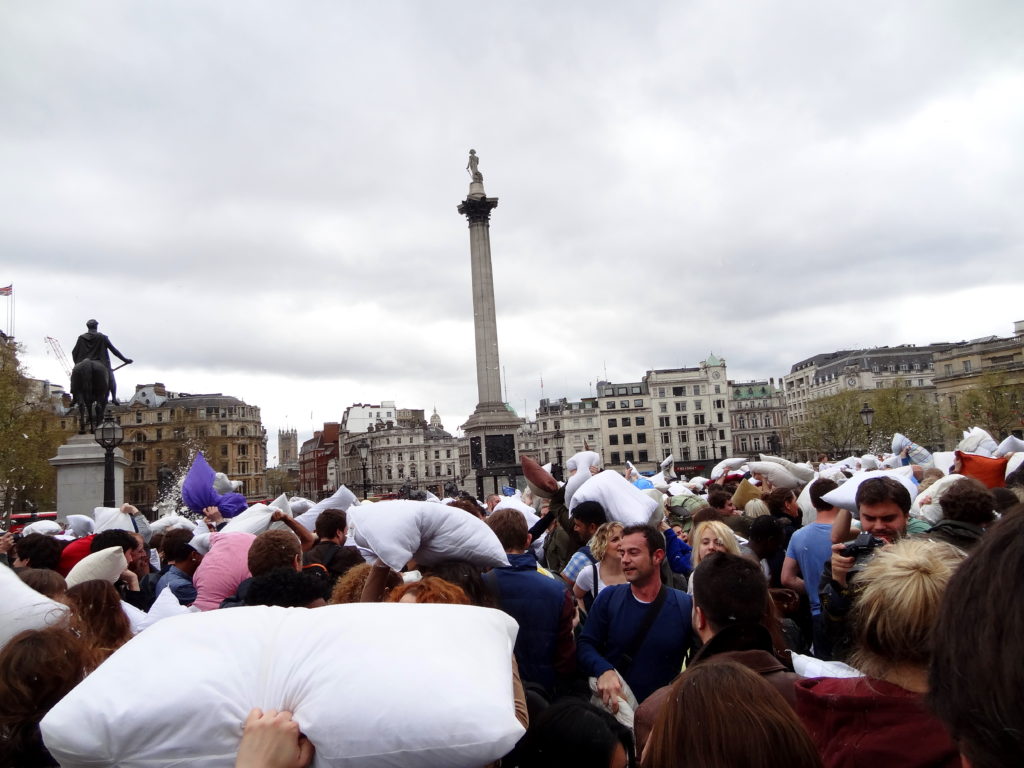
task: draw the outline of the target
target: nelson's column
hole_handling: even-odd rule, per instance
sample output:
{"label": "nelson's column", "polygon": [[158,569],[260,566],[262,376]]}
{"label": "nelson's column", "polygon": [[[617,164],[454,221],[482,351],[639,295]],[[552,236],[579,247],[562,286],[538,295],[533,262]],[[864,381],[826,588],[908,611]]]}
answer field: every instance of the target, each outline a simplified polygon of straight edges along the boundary
{"label": "nelson's column", "polygon": [[[504,402],[502,397],[489,233],[490,212],[498,205],[498,199],[485,196],[482,174],[478,171],[478,156],[471,149],[467,169],[471,175],[468,197],[458,205],[458,212],[466,217],[469,225],[478,393],[478,404],[462,428],[469,442],[471,475],[466,478],[467,485],[474,481],[477,496],[482,499],[486,493],[497,492],[502,484],[514,485],[514,478],[519,472],[516,453],[516,433],[523,421]],[[485,478],[491,478],[489,486],[485,488]]]}

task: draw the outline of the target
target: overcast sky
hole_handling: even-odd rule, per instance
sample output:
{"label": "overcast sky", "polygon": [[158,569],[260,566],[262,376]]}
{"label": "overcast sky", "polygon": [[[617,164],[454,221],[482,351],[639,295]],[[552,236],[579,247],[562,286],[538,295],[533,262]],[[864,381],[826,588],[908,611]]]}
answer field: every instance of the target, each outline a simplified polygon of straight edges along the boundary
{"label": "overcast sky", "polygon": [[731,379],[781,376],[799,359],[833,349],[1011,335],[1013,321],[1023,319],[1024,81],[1024,4],[1014,0],[961,2],[532,2],[469,4],[462,2],[22,2],[0,4],[0,284],[16,286],[16,327],[31,375],[67,383],[42,338],[55,335],[68,353],[91,316],[134,363],[117,374],[121,394],[158,380],[174,391],[230,393],[261,407],[274,465],[277,428],[293,425],[303,438],[352,403],[393,399],[402,407],[437,408],[449,430],[463,422],[476,403],[468,229],[455,208],[468,191],[467,150],[477,149],[488,195],[501,199],[490,224],[501,356],[509,402],[532,415],[540,396],[589,395],[596,380],[633,381],[652,367],[693,366],[712,351],[728,360]]}

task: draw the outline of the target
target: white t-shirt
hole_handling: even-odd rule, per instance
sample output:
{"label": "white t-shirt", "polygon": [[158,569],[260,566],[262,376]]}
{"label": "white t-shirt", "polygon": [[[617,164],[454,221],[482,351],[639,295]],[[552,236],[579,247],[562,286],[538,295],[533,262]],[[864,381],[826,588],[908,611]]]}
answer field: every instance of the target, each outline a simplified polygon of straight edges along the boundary
{"label": "white t-shirt", "polygon": [[580,572],[576,580],[575,585],[581,589],[584,593],[592,593],[593,588],[594,572],[596,568],[597,574],[597,589],[598,595],[606,586],[601,577],[600,563],[593,565],[588,563]]}

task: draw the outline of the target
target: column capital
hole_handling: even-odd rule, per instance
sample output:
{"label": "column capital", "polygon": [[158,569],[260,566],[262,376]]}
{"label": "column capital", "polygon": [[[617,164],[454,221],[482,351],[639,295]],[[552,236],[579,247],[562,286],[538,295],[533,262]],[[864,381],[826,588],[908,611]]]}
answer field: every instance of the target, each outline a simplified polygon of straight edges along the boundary
{"label": "column capital", "polygon": [[461,214],[466,216],[470,225],[477,223],[485,223],[489,222],[491,211],[498,206],[498,198],[468,196],[467,199],[460,203],[457,210]]}

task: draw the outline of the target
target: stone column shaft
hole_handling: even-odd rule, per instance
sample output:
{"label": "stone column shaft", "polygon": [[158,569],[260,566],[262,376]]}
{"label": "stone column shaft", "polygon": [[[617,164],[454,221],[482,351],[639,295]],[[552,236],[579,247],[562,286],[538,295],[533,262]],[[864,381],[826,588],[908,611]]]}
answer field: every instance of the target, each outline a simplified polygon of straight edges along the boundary
{"label": "stone column shaft", "polygon": [[500,368],[496,324],[496,314],[489,237],[489,224],[485,221],[470,224],[471,263],[478,393],[478,403],[502,403]]}

